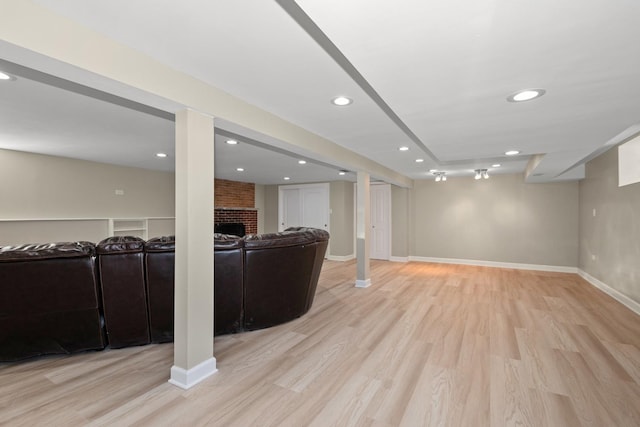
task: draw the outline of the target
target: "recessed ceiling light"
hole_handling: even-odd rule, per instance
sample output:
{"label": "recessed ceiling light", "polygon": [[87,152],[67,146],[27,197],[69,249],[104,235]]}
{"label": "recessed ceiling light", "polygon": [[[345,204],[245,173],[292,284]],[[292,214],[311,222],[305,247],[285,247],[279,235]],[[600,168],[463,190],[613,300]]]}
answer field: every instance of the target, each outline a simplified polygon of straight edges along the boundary
{"label": "recessed ceiling light", "polygon": [[351,104],[352,104],[353,100],[345,96],[340,96],[333,98],[331,102],[335,105],[338,106],[347,106]]}
{"label": "recessed ceiling light", "polygon": [[400,148],[399,146],[399,151],[408,151],[409,149],[409,147],[405,146],[401,146]]}
{"label": "recessed ceiling light", "polygon": [[15,77],[12,76],[4,72],[0,71],[0,80],[8,81],[11,80],[15,80]]}
{"label": "recessed ceiling light", "polygon": [[286,180],[290,180],[290,177],[286,176],[282,179]]}
{"label": "recessed ceiling light", "polygon": [[159,158],[166,158],[167,156],[167,154],[162,152],[158,152],[160,153],[156,153],[156,156]]}
{"label": "recessed ceiling light", "polygon": [[547,92],[543,89],[527,89],[516,92],[508,97],[506,98],[510,102],[519,102],[528,101],[539,97],[545,94]]}
{"label": "recessed ceiling light", "polygon": [[346,175],[346,171],[342,170],[337,173],[342,176],[345,175]]}
{"label": "recessed ceiling light", "polygon": [[238,172],[243,172],[244,170],[245,169],[240,167],[236,169]]}
{"label": "recessed ceiling light", "polygon": [[238,141],[233,139],[230,139],[226,141],[227,144],[232,145],[237,145],[238,143]]}
{"label": "recessed ceiling light", "polygon": [[420,158],[419,158],[415,160],[416,163],[420,163],[424,162],[424,159]]}
{"label": "recessed ceiling light", "polygon": [[517,150],[511,150],[506,152],[505,151],[505,155],[510,156],[518,155],[520,152]]}
{"label": "recessed ceiling light", "polygon": [[494,164],[490,167],[496,168],[501,167],[501,164]]}
{"label": "recessed ceiling light", "polygon": [[433,173],[437,172],[437,169],[431,169],[430,168],[429,173]]}
{"label": "recessed ceiling light", "polygon": [[307,163],[305,160],[300,160],[299,159],[298,164],[303,165]]}

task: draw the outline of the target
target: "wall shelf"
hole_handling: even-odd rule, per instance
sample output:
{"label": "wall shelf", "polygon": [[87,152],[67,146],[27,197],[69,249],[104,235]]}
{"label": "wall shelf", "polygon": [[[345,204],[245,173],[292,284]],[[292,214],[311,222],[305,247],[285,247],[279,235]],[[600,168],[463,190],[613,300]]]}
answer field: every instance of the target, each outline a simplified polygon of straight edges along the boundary
{"label": "wall shelf", "polygon": [[139,237],[145,240],[148,238],[148,218],[110,218],[108,221],[108,232],[110,236],[123,236],[125,235]]}

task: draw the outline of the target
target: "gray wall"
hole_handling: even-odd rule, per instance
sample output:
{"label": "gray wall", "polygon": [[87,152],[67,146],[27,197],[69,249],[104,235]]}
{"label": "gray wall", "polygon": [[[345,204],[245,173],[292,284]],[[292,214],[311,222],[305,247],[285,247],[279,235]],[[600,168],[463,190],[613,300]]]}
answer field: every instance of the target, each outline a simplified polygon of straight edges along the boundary
{"label": "gray wall", "polygon": [[[586,164],[586,178],[580,182],[580,227],[579,268],[588,274],[639,303],[640,301],[640,184],[633,184],[618,188],[618,160],[617,149],[613,148]],[[597,213],[593,215],[594,208]]]}
{"label": "gray wall", "polygon": [[579,189],[578,182],[541,184],[525,184],[522,175],[494,175],[488,180],[475,181],[472,177],[449,178],[447,182],[437,183],[433,180],[416,180],[411,191],[411,222],[413,230],[410,245],[410,254],[415,256],[570,267],[578,267],[578,228]]}
{"label": "gray wall", "polygon": [[345,181],[335,181],[330,183],[330,207],[331,211],[330,230],[331,234],[329,252],[330,255],[340,257],[353,255],[355,251],[353,245],[355,232],[354,227],[354,183]]}

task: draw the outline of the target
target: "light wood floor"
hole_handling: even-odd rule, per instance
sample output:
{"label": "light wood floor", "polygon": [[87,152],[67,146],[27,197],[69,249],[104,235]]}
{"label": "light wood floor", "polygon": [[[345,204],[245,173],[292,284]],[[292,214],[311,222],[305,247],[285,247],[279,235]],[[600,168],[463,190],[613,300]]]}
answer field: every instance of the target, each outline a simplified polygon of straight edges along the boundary
{"label": "light wood floor", "polygon": [[172,343],[67,356],[48,357],[18,364],[0,365],[0,425],[52,425],[291,426],[504,426],[640,426],[640,317],[583,281],[578,275],[437,264],[373,262],[371,288],[354,288],[355,264],[326,261],[313,308],[306,316],[275,328],[214,339],[219,372],[188,392],[167,383],[172,360]]}

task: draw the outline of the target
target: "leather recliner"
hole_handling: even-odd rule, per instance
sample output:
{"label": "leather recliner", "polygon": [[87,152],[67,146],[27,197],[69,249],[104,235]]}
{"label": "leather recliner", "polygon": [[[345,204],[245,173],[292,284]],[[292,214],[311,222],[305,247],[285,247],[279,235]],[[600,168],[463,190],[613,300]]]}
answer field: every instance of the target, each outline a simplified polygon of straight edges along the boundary
{"label": "leather recliner", "polygon": [[95,245],[89,242],[34,244],[0,247],[0,361],[13,361],[44,354],[64,354],[88,350],[102,349],[106,346],[100,311],[99,289],[96,281],[95,268]]}
{"label": "leather recliner", "polygon": [[144,241],[138,237],[128,236],[115,236],[102,240],[96,247],[100,282],[101,286],[106,327],[109,345],[113,348],[148,344],[150,340],[144,268],[143,249]]}
{"label": "leather recliner", "polygon": [[[220,335],[239,332],[243,329],[243,239],[234,235],[214,234],[214,241],[214,335]],[[165,342],[173,340],[174,330],[175,236],[166,236],[158,238],[150,239],[145,245],[145,255],[150,328],[152,342]]]}
{"label": "leather recliner", "polygon": [[315,252],[313,269],[309,282],[305,313],[311,308],[316,292],[318,282],[329,241],[330,235],[327,231],[320,229],[304,227],[290,227],[284,231],[303,231],[312,233],[315,238]]}
{"label": "leather recliner", "polygon": [[214,239],[214,335],[219,335],[239,332],[243,330],[244,310],[243,275],[244,265],[244,239],[233,235],[215,234]]}
{"label": "leather recliner", "polygon": [[316,249],[314,234],[304,231],[286,231],[284,232],[245,236],[245,266],[244,273],[245,329],[250,330],[260,329],[287,322],[304,314],[307,310],[309,283],[313,272]]}
{"label": "leather recliner", "polygon": [[175,264],[175,236],[170,236],[149,239],[144,245],[147,293],[147,299],[149,315],[150,337],[152,342],[157,343],[174,341],[174,286]]}

